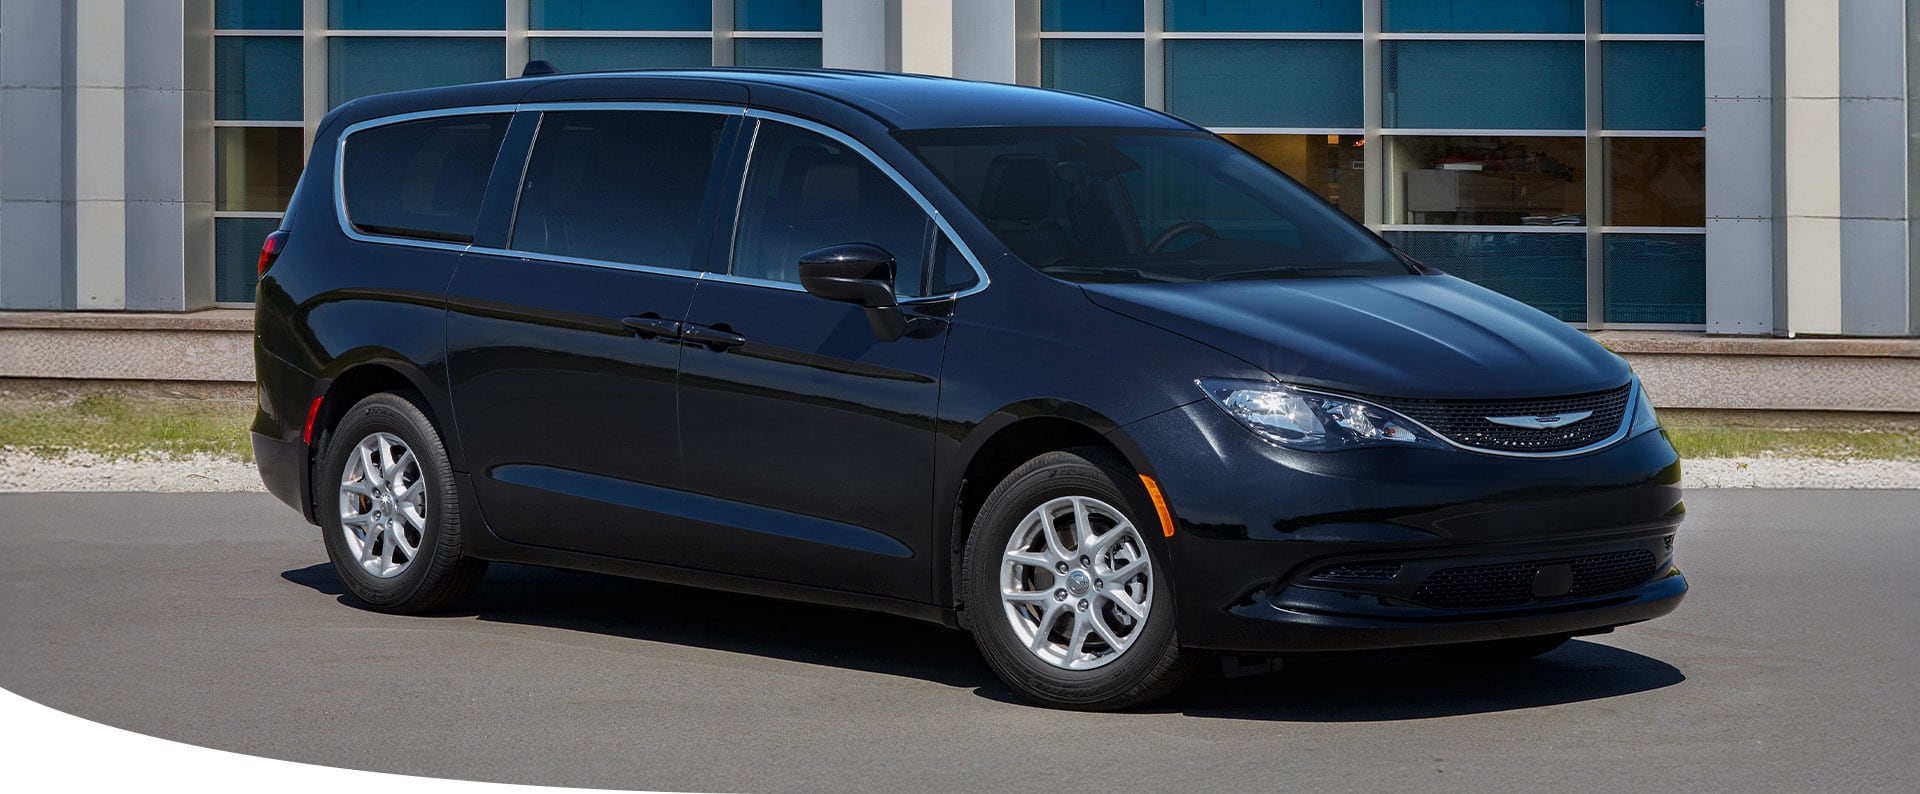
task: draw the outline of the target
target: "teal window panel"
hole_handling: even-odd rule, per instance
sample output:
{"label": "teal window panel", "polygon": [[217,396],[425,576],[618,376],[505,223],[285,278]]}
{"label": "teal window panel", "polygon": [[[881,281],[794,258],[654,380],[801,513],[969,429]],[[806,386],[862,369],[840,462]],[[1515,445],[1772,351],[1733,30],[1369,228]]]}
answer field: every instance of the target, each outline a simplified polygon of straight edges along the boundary
{"label": "teal window panel", "polygon": [[734,0],[735,28],[739,30],[770,31],[822,31],[821,0]]}
{"label": "teal window panel", "polygon": [[431,37],[331,37],[328,42],[328,102],[330,108],[361,96],[385,92],[502,79],[505,71],[505,42],[500,38]]}
{"label": "teal window panel", "polygon": [[254,301],[259,253],[267,235],[280,228],[281,218],[230,218],[222,217],[214,219],[215,267],[215,300],[221,302],[246,303]]}
{"label": "teal window panel", "polygon": [[788,68],[819,68],[822,64],[822,42],[818,39],[771,39],[737,38],[734,42],[735,65],[755,67]]}
{"label": "teal window panel", "polygon": [[1522,33],[1584,33],[1584,0],[1382,0],[1383,30],[1387,32],[1499,32]]}
{"label": "teal window panel", "polygon": [[566,73],[627,69],[695,67],[712,65],[712,43],[707,38],[556,38],[534,37],[529,39],[529,59],[547,61]]}
{"label": "teal window panel", "polygon": [[1702,0],[1602,0],[1603,32],[1637,34],[1702,34],[1704,30],[1703,19],[1704,5]]}
{"label": "teal window panel", "polygon": [[1165,42],[1167,111],[1205,126],[1244,127],[1357,128],[1363,125],[1363,83],[1362,42],[1355,40],[1172,40]]}
{"label": "teal window panel", "polygon": [[707,0],[529,0],[529,28],[536,30],[710,30],[712,25],[712,6]]}
{"label": "teal window panel", "polygon": [[1139,32],[1144,31],[1144,3],[1140,0],[1041,0],[1041,30],[1048,31]]}
{"label": "teal window panel", "polygon": [[1605,321],[1611,323],[1705,324],[1705,235],[1609,234],[1603,236],[1603,258],[1605,273]]}
{"label": "teal window panel", "polygon": [[296,30],[302,28],[303,0],[215,0],[215,28],[222,30]]}
{"label": "teal window panel", "polygon": [[1044,39],[1042,43],[1042,86],[1100,96],[1138,105],[1144,104],[1144,43],[1136,40]]}
{"label": "teal window panel", "polygon": [[1704,41],[1610,41],[1602,43],[1603,75],[1603,127],[1610,130],[1701,130],[1705,124],[1704,63]]}
{"label": "teal window panel", "polygon": [[1586,235],[1570,233],[1394,232],[1384,233],[1387,240],[1415,258],[1444,271],[1519,300],[1566,322],[1586,322]]}
{"label": "teal window panel", "polygon": [[505,28],[505,7],[502,0],[329,0],[329,28],[339,30],[498,30]]}
{"label": "teal window panel", "polygon": [[1385,123],[1388,128],[1437,129],[1541,129],[1564,130],[1584,129],[1584,43],[1576,41],[1400,41],[1384,41]]}
{"label": "teal window panel", "polygon": [[1288,2],[1271,2],[1267,0],[1165,0],[1165,22],[1167,31],[1182,32],[1216,31],[1221,32],[1360,32],[1362,23],[1361,0],[1292,0]]}
{"label": "teal window panel", "polygon": [[302,119],[302,40],[296,37],[278,36],[221,36],[215,38],[215,118],[221,120],[265,120],[288,121]]}

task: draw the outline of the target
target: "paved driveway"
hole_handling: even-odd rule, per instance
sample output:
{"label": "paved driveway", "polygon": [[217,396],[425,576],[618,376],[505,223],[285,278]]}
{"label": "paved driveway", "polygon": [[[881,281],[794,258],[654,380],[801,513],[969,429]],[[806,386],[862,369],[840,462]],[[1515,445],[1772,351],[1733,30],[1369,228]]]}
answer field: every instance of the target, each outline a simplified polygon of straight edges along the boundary
{"label": "paved driveway", "polygon": [[153,735],[262,756],[390,772],[580,786],[753,791],[943,788],[1077,792],[1252,789],[1569,788],[1912,790],[1920,769],[1920,492],[1705,491],[1693,493],[1679,553],[1696,590],[1675,616],[1570,645],[1535,662],[1498,672],[1441,671],[1417,654],[1299,664],[1274,677],[1201,681],[1142,714],[1084,715],[1023,706],[990,676],[965,635],[900,619],[519,566],[498,566],[462,613],[402,619],[347,606],[315,533],[265,494],[0,494],[0,686],[76,715]]}

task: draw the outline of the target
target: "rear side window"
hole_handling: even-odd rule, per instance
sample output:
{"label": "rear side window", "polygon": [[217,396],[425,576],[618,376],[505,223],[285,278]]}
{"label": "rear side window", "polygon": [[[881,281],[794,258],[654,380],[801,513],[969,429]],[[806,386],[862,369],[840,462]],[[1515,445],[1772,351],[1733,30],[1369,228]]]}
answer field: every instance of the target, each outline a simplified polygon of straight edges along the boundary
{"label": "rear side window", "polygon": [[674,269],[697,269],[695,257],[705,254],[698,228],[726,118],[719,114],[618,110],[612,111],[550,112],[543,115],[522,186],[510,247],[522,251]]}
{"label": "rear side window", "polygon": [[506,114],[448,116],[379,126],[352,133],[346,141],[343,174],[344,200],[350,224],[364,233],[463,243],[472,241],[487,182],[510,118]]}

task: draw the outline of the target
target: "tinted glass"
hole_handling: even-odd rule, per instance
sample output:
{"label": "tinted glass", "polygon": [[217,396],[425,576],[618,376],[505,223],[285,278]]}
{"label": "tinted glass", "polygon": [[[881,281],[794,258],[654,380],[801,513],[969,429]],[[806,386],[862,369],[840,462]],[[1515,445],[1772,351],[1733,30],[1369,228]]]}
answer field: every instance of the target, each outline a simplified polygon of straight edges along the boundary
{"label": "tinted glass", "polygon": [[1602,43],[1604,97],[1603,102],[1603,126],[1610,130],[1701,130],[1705,124],[1704,43],[1697,41],[1610,41]]}
{"label": "tinted glass", "polygon": [[1584,0],[1383,0],[1383,30],[1387,32],[1495,32],[1518,33],[1581,33],[1584,29]]}
{"label": "tinted glass", "polygon": [[1705,138],[1607,138],[1608,179],[1606,224],[1613,226],[1673,226],[1700,227],[1706,225],[1705,186]]}
{"label": "tinted glass", "polygon": [[642,111],[550,112],[544,115],[524,179],[510,247],[518,250],[675,269],[694,269],[705,250],[698,227],[725,115]]}
{"label": "tinted glass", "polygon": [[711,65],[711,41],[705,38],[563,38],[529,37],[529,58],[535,60],[546,60],[563,72],[570,73],[624,69],[694,67]]}
{"label": "tinted glass", "polygon": [[1165,22],[1167,31],[1263,31],[1360,32],[1362,20],[1362,4],[1360,0],[1315,0],[1311,2],[1273,2],[1269,0],[1165,0]]}
{"label": "tinted glass", "polygon": [[1413,257],[1456,276],[1508,295],[1566,322],[1587,321],[1586,236],[1580,233],[1386,232],[1386,237]]}
{"label": "tinted glass", "polygon": [[1602,0],[1603,20],[1603,31],[1609,33],[1664,34],[1703,34],[1704,8],[1703,0]]}
{"label": "tinted glass", "polygon": [[823,62],[822,41],[818,39],[791,39],[735,38],[734,43],[734,65],[740,66],[780,68],[819,68]]}
{"label": "tinted glass", "polygon": [[[1175,40],[1165,43],[1167,111],[1201,125],[1233,127],[1356,128],[1363,124],[1363,73],[1361,41],[1331,41]],[[1286,80],[1270,79],[1277,64],[1285,64]]]}
{"label": "tinted glass", "polygon": [[[816,31],[822,30],[822,5],[820,0],[734,0],[735,28],[741,30]],[[707,3],[701,1],[700,6],[706,7]]]}
{"label": "tinted glass", "polygon": [[302,20],[302,0],[215,0],[215,28],[225,30],[300,29]]}
{"label": "tinted glass", "polygon": [[220,127],[215,129],[215,209],[221,211],[255,211],[278,212],[286,208],[303,167],[303,129],[296,127]]}
{"label": "tinted glass", "polygon": [[1392,135],[1383,138],[1388,169],[1387,218],[1391,223],[1471,225],[1580,226],[1587,225],[1585,139],[1572,137],[1482,136],[1437,137]]}
{"label": "tinted glass", "polygon": [[374,127],[354,133],[347,139],[344,167],[344,198],[350,221],[362,232],[456,242],[471,242],[486,184],[508,122],[507,114],[441,117]]}
{"label": "tinted glass", "polygon": [[384,30],[469,29],[497,30],[505,28],[505,8],[501,0],[329,0],[329,27],[333,29]]}
{"label": "tinted glass", "polygon": [[746,277],[798,283],[797,263],[801,255],[819,247],[850,242],[866,242],[885,248],[896,260],[897,290],[906,294],[916,293],[929,246],[931,222],[921,208],[896,183],[861,154],[830,138],[789,125],[763,121],[754,144],[731,273]]}
{"label": "tinted glass", "polygon": [[1363,137],[1355,135],[1262,134],[1222,134],[1224,138],[1292,177],[1352,218],[1361,220],[1366,188]]}
{"label": "tinted glass", "polygon": [[1383,67],[1387,97],[1384,110],[1386,127],[1425,129],[1538,129],[1571,130],[1584,128],[1584,44],[1576,41],[1399,41],[1383,42]]}
{"label": "tinted glass", "polygon": [[355,98],[377,93],[501,79],[505,70],[505,43],[498,38],[434,37],[383,37],[331,37],[328,41],[328,103],[333,107]]}
{"label": "tinted glass", "polygon": [[1108,31],[1136,32],[1144,30],[1144,3],[1137,0],[1044,0],[1040,3],[1041,29],[1045,31]]}
{"label": "tinted glass", "polygon": [[1608,234],[1603,237],[1603,257],[1605,269],[1605,320],[1610,323],[1650,323],[1705,324],[1705,235]]}
{"label": "tinted glass", "polygon": [[254,301],[257,281],[257,260],[266,237],[281,226],[281,218],[246,218],[220,217],[214,219],[215,277],[215,301],[246,304]]}
{"label": "tinted glass", "polygon": [[1139,40],[1047,39],[1041,41],[1041,84],[1045,87],[1099,96],[1138,105],[1144,104],[1144,44]]}
{"label": "tinted glass", "polygon": [[531,0],[528,7],[530,28],[538,30],[709,30],[712,23],[711,4],[705,0]]}
{"label": "tinted glass", "polygon": [[1179,281],[1399,274],[1409,272],[1378,240],[1323,201],[1241,149],[1208,134],[1083,128],[995,128],[909,132],[901,137],[972,206],[984,222],[1021,258],[1041,271],[1071,280],[1130,281]]}
{"label": "tinted glass", "polygon": [[215,118],[222,120],[298,120],[302,118],[302,41],[300,37],[277,36],[220,36],[214,42],[215,94]]}

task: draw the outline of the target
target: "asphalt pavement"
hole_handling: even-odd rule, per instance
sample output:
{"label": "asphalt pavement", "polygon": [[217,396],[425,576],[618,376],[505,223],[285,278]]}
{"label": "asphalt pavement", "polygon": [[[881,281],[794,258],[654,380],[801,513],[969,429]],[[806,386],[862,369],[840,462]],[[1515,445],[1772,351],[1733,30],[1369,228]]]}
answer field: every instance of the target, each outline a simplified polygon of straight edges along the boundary
{"label": "asphalt pavement", "polygon": [[0,494],[0,687],[87,719],[170,739],[261,756],[377,771],[509,782],[596,787],[754,791],[930,789],[1062,791],[1519,789],[1914,790],[1920,771],[1920,491],[1723,491],[1691,492],[1678,550],[1694,591],[1675,615],[1568,645],[1538,660],[1497,671],[1446,668],[1422,653],[1312,661],[1257,679],[1205,678],[1143,712],[1092,715],[1025,706],[991,676],[966,635],[902,619],[524,566],[496,566],[473,599],[448,617],[393,617],[354,608],[326,563],[318,533],[265,494]]}

